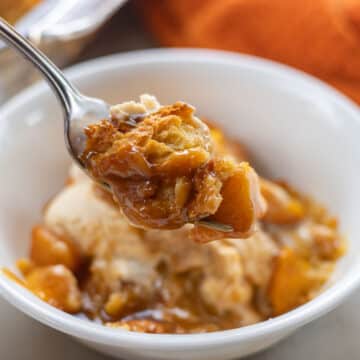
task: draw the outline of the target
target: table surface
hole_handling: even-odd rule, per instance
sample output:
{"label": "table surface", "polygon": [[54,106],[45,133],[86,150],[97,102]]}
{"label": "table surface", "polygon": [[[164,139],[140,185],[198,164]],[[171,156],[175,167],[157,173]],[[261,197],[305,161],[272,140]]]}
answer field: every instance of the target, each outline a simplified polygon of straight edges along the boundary
{"label": "table surface", "polygon": [[[342,359],[351,360],[360,359],[360,347],[358,337],[360,330],[360,313],[357,308],[360,303],[360,290],[353,297],[333,312],[301,329],[290,337],[266,351],[248,358],[252,360],[302,360],[306,359],[327,360],[337,360]],[[22,359],[33,360],[59,360],[65,358],[69,360],[105,360],[109,358],[86,348],[73,340],[69,337],[48,328],[29,318],[4,301],[0,299],[0,360],[18,360]],[[100,32],[79,58],[77,62],[117,52],[154,47],[156,44],[137,21],[129,6],[125,6]]]}

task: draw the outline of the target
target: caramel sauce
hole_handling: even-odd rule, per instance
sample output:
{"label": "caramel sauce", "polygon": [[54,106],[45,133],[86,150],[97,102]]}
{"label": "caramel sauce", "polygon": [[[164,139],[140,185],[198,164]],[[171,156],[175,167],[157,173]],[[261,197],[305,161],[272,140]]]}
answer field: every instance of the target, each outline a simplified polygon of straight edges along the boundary
{"label": "caramel sauce", "polygon": [[[84,315],[91,320],[105,324],[112,327],[124,327],[134,331],[140,331],[160,333],[184,333],[205,332],[229,329],[240,326],[242,318],[232,313],[225,313],[220,316],[210,307],[204,302],[198,290],[202,280],[197,271],[169,277],[165,268],[162,272],[162,281],[158,282],[157,286],[157,290],[153,296],[149,297],[143,297],[140,290],[134,291],[134,284],[125,284],[122,293],[130,291],[131,295],[128,297],[126,306],[116,314],[109,315],[104,309],[102,303],[100,306],[94,302],[95,297],[92,293],[94,289],[89,287],[84,276],[79,284],[82,290],[85,308],[78,316],[83,317]],[[174,287],[182,290],[181,297],[175,297],[171,294]]]}

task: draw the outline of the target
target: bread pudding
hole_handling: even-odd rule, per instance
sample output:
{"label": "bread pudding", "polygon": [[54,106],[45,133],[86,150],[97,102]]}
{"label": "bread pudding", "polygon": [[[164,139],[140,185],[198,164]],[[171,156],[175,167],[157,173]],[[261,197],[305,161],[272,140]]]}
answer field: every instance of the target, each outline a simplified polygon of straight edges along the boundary
{"label": "bread pudding", "polygon": [[82,157],[85,166],[96,180],[109,185],[124,215],[133,225],[153,229],[177,229],[188,223],[196,224],[192,236],[202,241],[220,237],[217,231],[203,230],[204,220],[213,221],[230,226],[227,237],[243,237],[252,234],[257,219],[263,215],[265,207],[261,194],[257,175],[247,162],[237,162],[234,158],[216,150],[207,125],[194,115],[194,108],[186,103],[180,102],[162,107],[153,96],[142,94],[140,103],[128,102],[114,106],[110,109],[110,118],[89,126],[85,130],[87,145]]}
{"label": "bread pudding", "polygon": [[[200,231],[205,240],[214,239],[214,230],[188,223],[178,226],[183,220],[181,212],[175,212],[175,227],[170,229],[144,228],[130,225],[127,211],[120,212],[118,201],[108,191],[92,180],[74,165],[70,170],[66,185],[45,207],[41,222],[33,227],[28,258],[19,260],[17,265],[22,275],[21,283],[40,298],[61,310],[115,329],[151,333],[172,333],[176,334],[208,332],[240,327],[256,323],[287,312],[310,300],[318,294],[331,275],[337,260],[345,253],[345,242],[338,229],[338,221],[313,199],[300,193],[284,182],[271,180],[260,177],[258,182],[262,200],[266,203],[264,216],[255,218],[251,232],[237,238],[218,233],[219,237],[216,241],[202,242],[193,241],[194,232]],[[210,147],[216,156],[241,165],[241,171],[253,171],[247,163],[249,159],[243,146],[227,136],[208,121],[207,137],[200,136],[196,131],[197,124],[191,124],[192,139],[202,155],[195,155],[194,170],[207,159]],[[229,184],[224,194],[224,184],[217,190],[215,177],[213,191],[225,198],[231,196],[236,214],[236,204],[244,198],[237,194],[240,186],[236,179]],[[155,162],[163,172],[165,161],[177,150],[171,149]],[[112,146],[103,143],[105,151],[99,153],[102,161],[107,157]],[[177,180],[168,185],[174,204],[176,190]],[[177,104],[174,111],[187,111],[189,115],[193,111],[183,104]],[[218,222],[232,217],[232,210],[225,211],[223,217],[219,216]],[[177,178],[188,180],[187,175],[174,169]],[[125,168],[128,173],[139,171],[143,175],[144,168]],[[146,185],[139,176],[139,189],[146,192]],[[104,125],[106,131],[110,128],[115,124]],[[181,207],[188,202],[180,201]],[[162,201],[161,196],[154,201]]]}

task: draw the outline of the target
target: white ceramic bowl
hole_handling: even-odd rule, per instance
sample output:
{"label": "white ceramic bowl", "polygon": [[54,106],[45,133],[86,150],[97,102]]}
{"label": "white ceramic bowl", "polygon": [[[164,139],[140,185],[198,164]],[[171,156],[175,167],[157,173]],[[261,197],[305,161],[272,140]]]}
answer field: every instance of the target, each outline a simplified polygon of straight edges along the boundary
{"label": "white ceramic bowl", "polygon": [[[353,291],[360,281],[359,241],[360,187],[360,115],[358,109],[340,94],[313,78],[283,66],[254,58],[220,52],[189,50],[153,50],[109,57],[76,66],[68,72],[69,77],[86,93],[103,98],[112,103],[135,98],[142,92],[154,93],[165,104],[181,99],[196,105],[199,113],[217,121],[231,135],[241,140],[249,147],[260,170],[274,177],[283,177],[303,191],[313,195],[340,217],[342,229],[349,237],[349,253],[340,263],[334,276],[322,294],[312,301],[282,316],[254,325],[238,329],[207,334],[185,335],[158,335],[135,333],[109,328],[68,315],[46,304],[5,277],[0,276],[0,289],[2,296],[19,309],[43,323],[57,329],[102,352],[123,358],[150,359],[223,359],[238,358],[268,347],[307,323],[331,310]],[[11,100],[0,112],[0,266],[12,266],[15,260],[27,252],[30,226],[38,219],[42,205],[61,188],[70,162],[63,143],[61,110],[47,85],[41,84],[30,88]]]}

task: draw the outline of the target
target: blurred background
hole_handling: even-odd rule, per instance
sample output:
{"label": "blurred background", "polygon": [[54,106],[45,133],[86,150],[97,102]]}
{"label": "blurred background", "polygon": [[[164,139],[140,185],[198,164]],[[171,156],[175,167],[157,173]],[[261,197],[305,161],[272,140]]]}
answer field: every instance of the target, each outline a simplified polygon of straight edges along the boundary
{"label": "blurred background", "polygon": [[[360,104],[360,0],[180,0],[0,0],[0,15],[15,25],[18,30],[24,34],[43,50],[61,67],[112,53],[163,46],[216,48],[254,55],[285,63],[312,74],[331,84]],[[3,44],[0,44],[0,104],[37,78],[36,72]]]}

